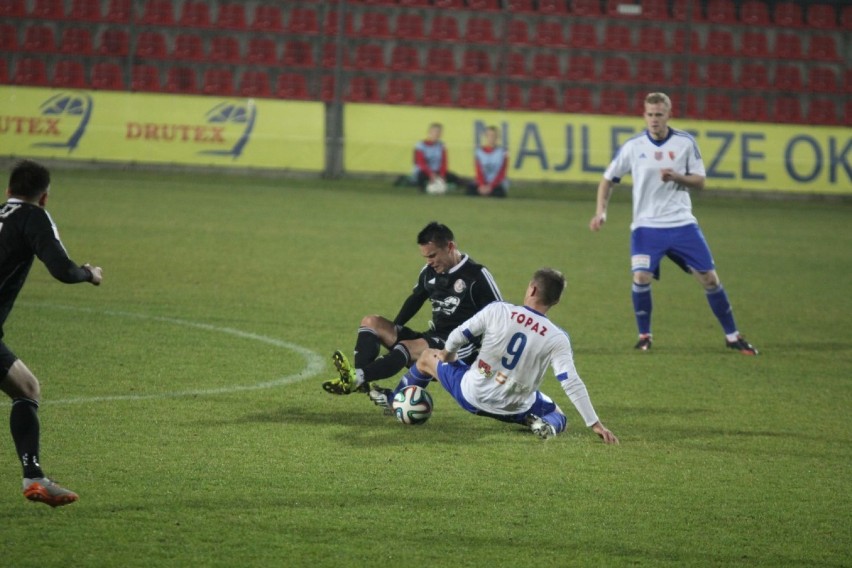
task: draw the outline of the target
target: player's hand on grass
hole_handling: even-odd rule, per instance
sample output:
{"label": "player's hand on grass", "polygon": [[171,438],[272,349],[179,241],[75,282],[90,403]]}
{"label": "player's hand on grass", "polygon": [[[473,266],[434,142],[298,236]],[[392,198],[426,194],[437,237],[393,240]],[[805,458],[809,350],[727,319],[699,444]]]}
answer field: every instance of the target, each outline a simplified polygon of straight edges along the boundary
{"label": "player's hand on grass", "polygon": [[102,281],[102,267],[94,267],[87,263],[82,266],[90,271],[92,276],[90,282],[94,285],[99,285]]}
{"label": "player's hand on grass", "polygon": [[592,427],[592,430],[607,444],[619,444],[619,439],[600,422],[596,422]]}
{"label": "player's hand on grass", "polygon": [[596,232],[600,230],[606,221],[606,214],[604,213],[602,214],[596,214],[591,220],[589,224],[590,230]]}

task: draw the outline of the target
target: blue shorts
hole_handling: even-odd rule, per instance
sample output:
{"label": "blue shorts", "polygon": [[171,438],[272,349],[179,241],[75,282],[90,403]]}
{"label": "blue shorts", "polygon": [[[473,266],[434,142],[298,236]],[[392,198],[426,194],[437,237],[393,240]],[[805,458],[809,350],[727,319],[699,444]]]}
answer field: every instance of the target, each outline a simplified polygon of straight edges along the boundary
{"label": "blue shorts", "polygon": [[640,227],[633,230],[631,236],[631,266],[633,272],[641,271],[652,272],[658,279],[661,259],[666,256],[687,272],[693,271],[704,272],[715,269],[715,264],[708,245],[697,223],[684,226],[671,228],[654,228]]}
{"label": "blue shorts", "polygon": [[545,416],[557,410],[557,405],[546,395],[537,390],[536,399],[532,407],[527,412],[503,415],[490,413],[477,408],[465,399],[461,390],[462,377],[471,367],[466,364],[458,361],[450,363],[439,363],[437,369],[438,380],[445,389],[457,402],[465,410],[473,414],[489,417],[505,422],[524,424],[528,415],[532,414],[539,417]]}

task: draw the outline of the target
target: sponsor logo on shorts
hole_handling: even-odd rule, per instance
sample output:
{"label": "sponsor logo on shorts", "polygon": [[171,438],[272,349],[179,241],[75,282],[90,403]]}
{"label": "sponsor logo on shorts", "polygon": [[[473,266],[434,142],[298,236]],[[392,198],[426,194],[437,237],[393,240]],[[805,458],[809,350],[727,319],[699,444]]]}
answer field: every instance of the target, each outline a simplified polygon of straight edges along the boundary
{"label": "sponsor logo on shorts", "polygon": [[631,260],[632,270],[650,270],[650,255],[632,255]]}

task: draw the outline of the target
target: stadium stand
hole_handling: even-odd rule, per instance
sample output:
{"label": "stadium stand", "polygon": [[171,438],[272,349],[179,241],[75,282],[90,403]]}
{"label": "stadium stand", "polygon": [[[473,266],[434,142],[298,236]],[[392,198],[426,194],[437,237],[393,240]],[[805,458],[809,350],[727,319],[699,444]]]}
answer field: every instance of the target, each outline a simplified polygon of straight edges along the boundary
{"label": "stadium stand", "polygon": [[125,89],[125,85],[122,72],[118,64],[114,63],[101,61],[94,64],[91,71],[91,88],[99,90],[111,90],[116,91]]}
{"label": "stadium stand", "polygon": [[86,80],[84,68],[82,63],[76,60],[63,60],[57,62],[54,71],[51,85],[55,87],[68,88],[84,88],[86,85]]}

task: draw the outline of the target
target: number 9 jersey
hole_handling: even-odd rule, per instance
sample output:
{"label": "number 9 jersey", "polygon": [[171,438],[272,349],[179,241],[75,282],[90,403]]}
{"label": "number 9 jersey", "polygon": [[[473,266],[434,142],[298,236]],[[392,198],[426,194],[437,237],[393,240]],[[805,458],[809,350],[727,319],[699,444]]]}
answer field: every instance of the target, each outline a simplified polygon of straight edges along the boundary
{"label": "number 9 jersey", "polygon": [[461,386],[462,393],[466,400],[481,410],[495,414],[516,414],[524,412],[532,407],[548,366],[552,367],[554,373],[588,426],[598,421],[585,387],[576,370],[569,338],[566,332],[552,323],[546,316],[528,307],[494,301],[451,333],[446,342],[445,350],[454,353],[462,346],[481,336],[479,356],[464,376]]}

